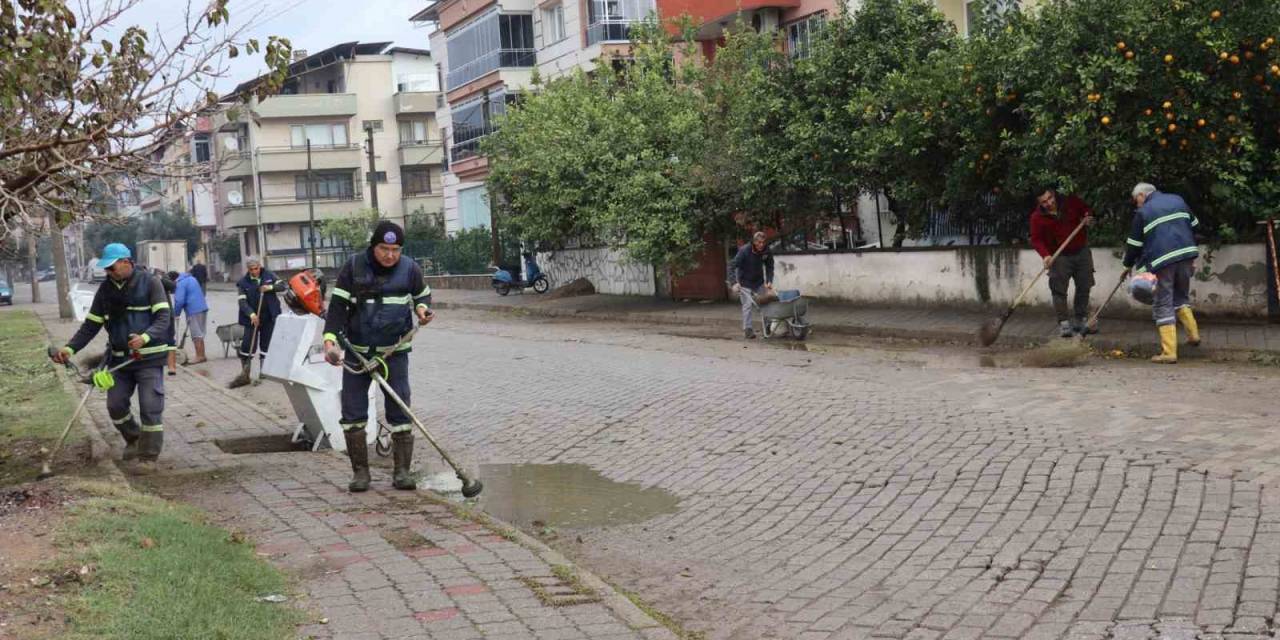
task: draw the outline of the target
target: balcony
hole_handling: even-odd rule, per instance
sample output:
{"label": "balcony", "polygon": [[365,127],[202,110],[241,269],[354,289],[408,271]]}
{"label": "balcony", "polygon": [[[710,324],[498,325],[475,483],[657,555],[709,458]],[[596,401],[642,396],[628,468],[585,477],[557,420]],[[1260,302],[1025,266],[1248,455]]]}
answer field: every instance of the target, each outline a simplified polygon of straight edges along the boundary
{"label": "balcony", "polygon": [[[359,144],[347,144],[345,145],[311,145],[311,161],[313,170],[344,169],[356,169],[362,166],[362,152]],[[307,170],[307,151],[305,147],[288,147],[260,147],[259,152],[259,172],[278,172],[282,171],[295,172]]]}
{"label": "balcony", "polygon": [[437,165],[443,163],[443,143],[439,141],[429,141],[421,143],[401,143],[399,150],[401,165]]}
{"label": "balcony", "polygon": [[395,94],[396,114],[424,113],[435,113],[439,103],[440,92],[400,92]]}
{"label": "balcony", "polygon": [[536,49],[506,49],[496,50],[461,65],[455,69],[451,69],[447,77],[448,88],[452,90],[475,80],[487,74],[502,68],[523,68],[534,67],[536,63]]}
{"label": "balcony", "polygon": [[603,42],[630,42],[630,31],[635,22],[630,20],[603,20],[587,26],[587,42],[588,46]]}
{"label": "balcony", "polygon": [[343,94],[307,94],[274,96],[261,101],[254,110],[259,118],[288,118],[334,116],[352,117],[357,113],[357,103],[356,94],[345,93]]}
{"label": "balcony", "polygon": [[228,152],[223,155],[219,161],[219,173],[224,180],[238,179],[244,177],[252,176],[252,160],[249,152]]}
{"label": "balcony", "polygon": [[[308,203],[305,199],[282,198],[262,200],[262,224],[307,222],[310,218]],[[314,203],[315,219],[320,220],[346,216],[364,207],[362,194],[358,191],[349,198],[333,199],[316,199]],[[224,223],[227,228],[255,226],[257,222],[254,202],[247,202],[239,206],[228,208],[224,214]]]}

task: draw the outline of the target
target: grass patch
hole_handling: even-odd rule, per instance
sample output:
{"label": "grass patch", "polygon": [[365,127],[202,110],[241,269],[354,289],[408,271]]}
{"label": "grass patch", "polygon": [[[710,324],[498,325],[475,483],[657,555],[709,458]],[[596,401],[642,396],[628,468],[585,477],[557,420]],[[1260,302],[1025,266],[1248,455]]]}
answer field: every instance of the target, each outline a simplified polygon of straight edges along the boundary
{"label": "grass patch", "polygon": [[292,637],[302,614],[289,605],[258,602],[257,597],[287,593],[288,586],[283,575],[257,557],[244,539],[206,522],[198,510],[145,495],[98,484],[83,485],[94,496],[73,505],[68,522],[58,536],[58,544],[70,547],[78,562],[95,567],[93,580],[66,603],[71,629],[70,638],[115,638],[137,640],[182,638],[197,639],[277,640]]}
{"label": "grass patch", "polygon": [[[9,311],[0,315],[0,428],[0,486],[33,480],[39,468],[38,447],[52,443],[60,434],[74,407],[75,400],[67,393],[48,358],[45,350],[48,339],[43,326],[35,314],[28,311]],[[74,428],[68,440],[68,447],[85,436]]]}
{"label": "grass patch", "polygon": [[585,585],[572,567],[565,565],[551,565],[553,578],[536,578],[522,575],[518,578],[545,606],[561,607],[600,602],[601,598],[599,594]]}
{"label": "grass patch", "polygon": [[680,623],[643,600],[637,594],[613,585],[616,591],[624,596],[643,612],[657,622],[665,627],[675,635],[682,640],[706,640],[706,633],[701,631],[686,631]]}

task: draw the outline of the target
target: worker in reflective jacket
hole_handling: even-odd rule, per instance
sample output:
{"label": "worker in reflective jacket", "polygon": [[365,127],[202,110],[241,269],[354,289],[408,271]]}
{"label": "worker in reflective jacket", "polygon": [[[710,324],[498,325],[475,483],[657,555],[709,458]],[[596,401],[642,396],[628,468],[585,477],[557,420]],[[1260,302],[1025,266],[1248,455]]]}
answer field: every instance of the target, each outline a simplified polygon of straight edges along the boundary
{"label": "worker in reflective jacket", "polygon": [[273,333],[275,320],[281,313],[280,301],[277,293],[284,290],[288,284],[281,281],[270,271],[265,269],[258,258],[252,256],[245,258],[246,274],[237,282],[239,314],[238,322],[245,328],[239,353],[243,368],[247,370],[256,351],[262,361],[268,351]]}
{"label": "worker in reflective jacket", "polygon": [[[398,344],[411,330],[414,322],[424,326],[434,318],[430,310],[431,292],[417,263],[401,256],[404,231],[392,221],[382,221],[375,228],[367,250],[353,257],[339,270],[326,316],[324,339],[326,359],[335,366],[342,364],[344,358],[337,336],[343,334],[351,347],[369,359]],[[370,483],[366,427],[369,412],[368,389],[372,381],[369,374],[356,374],[344,368],[341,395],[341,423],[353,471],[349,491],[366,492]],[[393,485],[396,489],[411,490],[417,487],[410,470],[414,443],[411,419],[392,399],[386,398],[385,417],[392,435],[394,468]],[[407,406],[410,401],[408,358],[411,344],[406,343],[384,358],[383,377]],[[358,362],[352,354],[344,354],[348,367],[359,368]]]}
{"label": "worker in reflective jacket", "polygon": [[1197,323],[1190,305],[1190,286],[1199,252],[1193,230],[1200,224],[1184,200],[1175,194],[1161,193],[1150,183],[1138,183],[1132,193],[1132,200],[1136,208],[1123,262],[1126,268],[1137,268],[1138,273],[1153,272],[1157,279],[1153,296],[1153,315],[1160,337],[1161,353],[1151,359],[1154,363],[1177,364],[1177,323],[1181,322],[1186,332],[1188,346],[1198,346],[1201,341]]}
{"label": "worker in reflective jacket", "polygon": [[[163,370],[169,352],[174,348],[169,300],[160,279],[143,269],[135,269],[130,250],[122,244],[114,243],[105,247],[97,266],[105,270],[109,276],[98,288],[84,322],[68,343],[52,357],[55,362],[64,363],[73,355],[86,347],[105,325],[110,349],[106,364],[109,368],[130,358],[135,360],[97,383],[107,388],[107,412],[126,443],[123,460],[137,460],[135,472],[154,473],[163,444],[164,377]],[[132,414],[132,396],[137,391],[140,421]]]}

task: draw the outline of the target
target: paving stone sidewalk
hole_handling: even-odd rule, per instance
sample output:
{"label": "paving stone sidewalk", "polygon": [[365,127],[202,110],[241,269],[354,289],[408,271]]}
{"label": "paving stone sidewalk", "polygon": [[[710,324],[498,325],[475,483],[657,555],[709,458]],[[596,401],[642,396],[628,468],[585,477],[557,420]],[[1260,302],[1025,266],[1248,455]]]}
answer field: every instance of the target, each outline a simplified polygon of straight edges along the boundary
{"label": "paving stone sidewalk", "polygon": [[[681,302],[644,296],[594,295],[554,299],[532,293],[500,296],[491,290],[436,289],[432,296],[437,307],[527,313],[540,316],[662,324],[710,326],[733,332],[739,330],[739,306],[733,302]],[[808,316],[815,332],[975,343],[977,330],[984,322],[999,315],[1001,310],[979,311],[945,308],[901,307],[861,307],[811,299]],[[1209,355],[1280,354],[1280,324],[1202,321],[1201,326],[1204,342],[1203,351]],[[1157,350],[1157,337],[1150,319],[1104,318],[1100,322],[1102,332],[1089,340],[1096,348],[1132,351]],[[1012,345],[1043,342],[1056,335],[1057,327],[1051,311],[1029,308],[1018,310],[1003,329],[998,344]]]}
{"label": "paving stone sidewalk", "polygon": [[[225,453],[216,443],[221,440],[257,437],[286,437],[291,427],[189,369],[184,368],[176,377],[166,377],[165,447],[159,475],[145,481],[158,488],[186,485],[184,495],[248,537],[262,556],[300,577],[301,603],[311,622],[299,630],[299,637],[362,640],[409,638],[449,639],[597,639],[674,640],[675,635],[597,578],[578,569],[558,553],[506,525],[461,505],[427,493],[391,490],[388,469],[375,469],[373,490],[353,495],[344,489],[351,473],[345,457],[331,451],[242,454]],[[121,443],[107,418],[104,399],[96,395],[87,410],[118,458]],[[44,312],[44,321],[56,335],[68,331]]]}

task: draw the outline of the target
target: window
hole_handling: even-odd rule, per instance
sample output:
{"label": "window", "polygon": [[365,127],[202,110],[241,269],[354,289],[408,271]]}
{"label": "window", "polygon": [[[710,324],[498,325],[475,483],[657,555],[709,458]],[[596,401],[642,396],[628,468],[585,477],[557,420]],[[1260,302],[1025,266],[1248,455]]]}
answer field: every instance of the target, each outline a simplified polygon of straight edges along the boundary
{"label": "window", "polygon": [[446,44],[450,69],[447,80],[448,89],[452,89],[465,84],[502,67],[533,67],[536,61],[531,14],[501,14],[495,8],[448,34]]}
{"label": "window", "polygon": [[[1020,0],[995,0],[987,6],[988,18],[999,18],[1004,16],[1007,12],[1020,10]],[[967,0],[965,4],[966,14],[966,19],[965,30],[966,34],[971,33],[978,28],[980,20],[979,7],[975,6],[975,0]]]}
{"label": "window", "polygon": [[[314,228],[315,248],[334,248],[346,246],[339,238],[331,235],[327,236],[322,233],[321,228],[318,226]],[[311,248],[312,228],[309,224],[303,224],[298,227],[300,239],[299,246],[306,249]]]}
{"label": "window", "polygon": [[488,199],[486,188],[482,186],[459,191],[458,194],[461,228],[466,229],[489,227],[491,223]]}
{"label": "window", "polygon": [[431,175],[430,168],[423,166],[406,166],[402,168],[402,191],[404,196],[432,194]]}
{"label": "window", "polygon": [[788,53],[792,59],[801,59],[806,58],[810,55],[814,41],[825,23],[825,14],[818,13],[787,26]]}
{"label": "window", "polygon": [[366,182],[371,181],[371,180],[384,185],[387,181],[387,175],[385,171],[375,171],[373,172],[365,172],[365,176]]}
{"label": "window", "polygon": [[479,146],[479,139],[496,129],[498,120],[506,111],[506,106],[518,100],[518,94],[507,94],[504,88],[491,93],[486,93],[480,97],[453,107],[450,112],[454,123],[454,135],[451,150],[452,158],[454,162],[477,155]]}
{"label": "window", "polygon": [[210,161],[211,157],[211,146],[209,134],[197,134],[194,138],[193,144],[194,156],[194,161],[198,163],[205,163]]}
{"label": "window", "polygon": [[544,47],[562,41],[566,36],[564,10],[563,4],[557,4],[542,10],[542,18],[544,41]]}
{"label": "window", "polygon": [[422,144],[428,143],[428,132],[427,121],[421,120],[413,121],[401,121],[399,124],[399,131],[400,141],[401,145]]}
{"label": "window", "polygon": [[139,202],[139,193],[135,190],[119,191],[118,196],[119,204],[123,206],[136,206]]}
{"label": "window", "polygon": [[346,124],[308,124],[306,125],[291,125],[291,146],[296,147],[305,147],[309,139],[312,147],[342,147],[348,144]]}
{"label": "window", "polygon": [[588,0],[588,15],[587,44],[591,45],[603,41],[629,41],[631,25],[644,19],[655,11],[654,0]]}
{"label": "window", "polygon": [[[314,174],[312,195],[317,199],[335,199],[350,200],[355,198],[355,192],[352,173],[336,173],[334,174]],[[307,200],[307,181],[305,175],[297,175],[295,179],[295,194],[296,200],[303,201]]]}
{"label": "window", "polygon": [[379,119],[380,120],[363,120],[361,128],[362,131],[368,131],[371,127],[374,132],[380,132],[384,130],[383,121]]}

